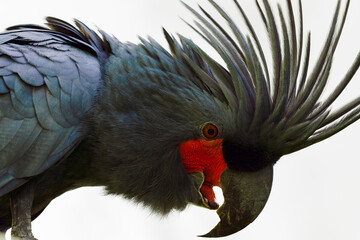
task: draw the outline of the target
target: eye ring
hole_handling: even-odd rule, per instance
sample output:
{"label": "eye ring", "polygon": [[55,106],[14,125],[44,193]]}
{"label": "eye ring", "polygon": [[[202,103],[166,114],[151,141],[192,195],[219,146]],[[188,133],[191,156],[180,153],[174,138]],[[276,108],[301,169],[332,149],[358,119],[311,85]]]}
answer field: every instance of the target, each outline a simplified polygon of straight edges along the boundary
{"label": "eye ring", "polygon": [[211,123],[207,123],[203,126],[202,130],[202,134],[203,134],[205,138],[209,139],[213,139],[217,137],[219,132],[217,127],[213,124]]}

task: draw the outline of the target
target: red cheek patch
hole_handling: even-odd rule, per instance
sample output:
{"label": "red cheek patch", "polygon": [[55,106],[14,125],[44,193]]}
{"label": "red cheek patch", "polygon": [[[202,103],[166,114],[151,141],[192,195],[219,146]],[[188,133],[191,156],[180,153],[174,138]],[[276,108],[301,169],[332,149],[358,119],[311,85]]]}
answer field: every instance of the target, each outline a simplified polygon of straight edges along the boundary
{"label": "red cheek patch", "polygon": [[184,142],[179,145],[179,149],[183,164],[185,169],[188,173],[197,172],[203,172],[205,178],[200,190],[203,196],[208,199],[208,201],[215,202],[215,195],[212,188],[214,186],[220,186],[220,177],[222,173],[226,168],[226,164],[223,157],[222,148],[222,139],[210,140],[200,139],[198,140],[191,140]]}

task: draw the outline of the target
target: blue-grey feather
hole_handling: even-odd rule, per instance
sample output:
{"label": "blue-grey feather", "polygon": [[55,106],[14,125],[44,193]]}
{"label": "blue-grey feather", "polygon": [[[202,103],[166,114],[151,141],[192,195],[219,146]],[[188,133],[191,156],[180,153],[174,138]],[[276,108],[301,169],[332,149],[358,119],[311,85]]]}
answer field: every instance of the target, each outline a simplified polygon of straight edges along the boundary
{"label": "blue-grey feather", "polygon": [[38,52],[39,55],[46,58],[51,59],[52,62],[57,63],[62,63],[68,61],[68,55],[61,53],[64,52],[72,50],[68,48],[64,50],[65,49],[61,49],[60,51],[59,47],[56,47],[60,44],[56,43],[55,44],[51,44],[51,48],[50,49],[43,46],[37,46],[36,48]]}
{"label": "blue-grey feather", "polygon": [[44,84],[44,80],[43,77],[36,68],[28,64],[13,63],[7,67],[7,69],[19,75],[22,80],[28,84],[34,86],[40,86]]}
{"label": "blue-grey feather", "polygon": [[100,65],[98,61],[94,58],[87,57],[88,61],[85,62],[80,60],[85,57],[87,56],[79,56],[79,60],[76,63],[76,65],[79,70],[79,76],[78,80],[85,89],[84,90],[88,91],[92,94],[95,94],[94,93],[99,86],[99,76],[101,75],[100,70]]}
{"label": "blue-grey feather", "polygon": [[3,186],[10,182],[14,179],[14,177],[7,173],[8,172],[4,170],[6,169],[2,169],[0,172],[0,186]]}
{"label": "blue-grey feather", "polygon": [[[15,86],[15,81],[20,77],[16,74],[10,74],[8,75],[3,75],[3,78],[6,84],[6,85],[9,89],[14,90]],[[0,69],[0,73],[1,75],[1,71]]]}
{"label": "blue-grey feather", "polygon": [[61,126],[57,124],[55,120],[51,116],[48,104],[46,100],[46,89],[44,88],[34,88],[32,92],[32,96],[37,120],[38,120],[41,127],[48,130],[57,130],[61,129]]}
{"label": "blue-grey feather", "polygon": [[18,63],[23,64],[27,64],[28,63],[25,57],[23,56],[19,56],[21,57],[12,57],[13,60]]}
{"label": "blue-grey feather", "polygon": [[1,67],[0,68],[0,75],[2,76],[11,75],[12,73],[13,72],[8,70],[8,69]]}
{"label": "blue-grey feather", "polygon": [[0,67],[5,67],[13,63],[14,61],[9,57],[5,55],[0,55]]}
{"label": "blue-grey feather", "polygon": [[62,112],[62,109],[61,109],[59,96],[53,96],[48,90],[46,93],[46,98],[49,108],[50,113],[53,119],[60,125],[64,128],[68,128],[72,126],[72,124],[68,121],[67,121]]}
{"label": "blue-grey feather", "polygon": [[20,52],[15,48],[14,48],[12,44],[3,44],[1,45],[0,46],[0,52],[12,58],[16,58],[20,57],[19,58],[23,57],[23,54]]}
{"label": "blue-grey feather", "polygon": [[[17,124],[20,126],[15,129],[12,129],[12,134],[14,134],[9,140],[7,144],[2,148],[0,152],[1,156],[0,159],[2,164],[6,164],[1,168],[6,167],[10,167],[16,159],[20,159],[29,149],[31,145],[35,142],[36,138],[40,132],[40,128],[37,124],[36,120],[32,118],[28,118],[17,122]],[[13,150],[16,149],[16,151]]]}
{"label": "blue-grey feather", "polygon": [[60,86],[62,90],[63,91],[68,94],[71,94],[72,88],[72,81],[76,80],[79,76],[78,69],[75,64],[72,60],[68,60],[68,61],[63,63],[62,66],[64,70],[64,71],[59,72],[59,74],[57,75],[59,82]]}
{"label": "blue-grey feather", "polygon": [[61,91],[60,96],[60,105],[62,113],[64,117],[67,121],[73,125],[75,125],[79,123],[79,119],[75,117],[75,113],[74,115],[72,108],[71,110],[71,95],[68,94],[63,91]]}
{"label": "blue-grey feather", "polygon": [[[0,135],[0,150],[2,150],[13,138],[18,130],[21,126],[22,122],[22,120],[19,120],[15,121],[12,119],[6,117],[2,117],[0,123],[0,129],[2,129],[2,131]],[[0,160],[1,158],[0,164],[0,168],[2,168],[3,162],[4,161],[6,161],[6,156],[2,155],[0,155]]]}
{"label": "blue-grey feather", "polygon": [[2,45],[2,44],[12,40],[16,38],[18,36],[11,34],[1,33],[0,36],[0,45]]}
{"label": "blue-grey feather", "polygon": [[43,75],[52,76],[56,76],[57,73],[62,70],[61,66],[62,65],[57,62],[55,62],[50,58],[42,56],[41,53],[45,51],[45,52],[49,51],[53,51],[57,52],[55,50],[49,49],[44,48],[44,49],[39,48],[39,49],[32,47],[33,48],[27,47],[21,47],[21,51],[22,51],[27,61],[27,63],[33,66]]}
{"label": "blue-grey feather", "polygon": [[9,92],[9,90],[5,83],[5,82],[2,76],[0,76],[0,94],[4,94]]}
{"label": "blue-grey feather", "polygon": [[53,149],[51,155],[48,156],[37,169],[37,170],[31,173],[32,175],[36,175],[41,173],[43,172],[55,164],[61,159],[65,156],[65,157],[71,153],[78,144],[79,144],[83,137],[82,136],[79,132],[77,127],[73,127],[68,129],[64,133],[63,131],[63,135],[57,140],[63,140],[61,141],[56,142],[57,148]]}
{"label": "blue-grey feather", "polygon": [[15,111],[13,107],[12,106],[10,93],[5,95],[0,95],[0,117],[6,117],[10,118],[14,120],[19,120],[23,119],[23,116]]}
{"label": "blue-grey feather", "polygon": [[10,93],[12,106],[14,110],[25,118],[30,118],[34,117],[35,114],[33,106],[27,106],[23,104],[15,94],[12,90]]}
{"label": "blue-grey feather", "polygon": [[32,90],[30,86],[24,82],[19,78],[17,78],[15,79],[14,88],[14,93],[16,97],[20,102],[26,106],[31,107],[33,107],[32,96]]}
{"label": "blue-grey feather", "polygon": [[6,194],[16,188],[27,182],[27,179],[19,179],[15,178],[10,174],[6,171],[1,171],[0,174],[0,196],[2,196]]}
{"label": "blue-grey feather", "polygon": [[44,76],[44,81],[48,89],[53,96],[59,98],[60,96],[60,86],[58,78],[55,75],[54,77],[50,76]]}
{"label": "blue-grey feather", "polygon": [[[80,140],[84,138],[83,134],[81,132],[81,126],[72,126],[63,131],[62,130],[62,135],[57,144],[56,143],[56,148],[52,151],[51,156],[53,157],[56,155],[60,154],[65,151],[68,151],[70,147],[71,148],[78,144]],[[48,164],[52,165],[54,163],[49,160],[46,164]],[[53,159],[54,162],[57,159]]]}
{"label": "blue-grey feather", "polygon": [[8,172],[12,175],[17,178],[21,178],[33,176],[38,170],[44,162],[55,148],[56,143],[59,139],[59,135],[61,135],[61,132],[58,132],[43,130],[37,138],[36,140],[31,146],[24,156],[20,158],[9,167]]}
{"label": "blue-grey feather", "polygon": [[75,111],[74,114],[77,117],[81,117],[84,112],[83,106],[82,104],[82,100],[84,92],[85,92],[83,86],[81,86],[80,81],[73,81],[72,84],[72,89],[70,101],[70,105],[72,109],[78,109],[78,111]]}

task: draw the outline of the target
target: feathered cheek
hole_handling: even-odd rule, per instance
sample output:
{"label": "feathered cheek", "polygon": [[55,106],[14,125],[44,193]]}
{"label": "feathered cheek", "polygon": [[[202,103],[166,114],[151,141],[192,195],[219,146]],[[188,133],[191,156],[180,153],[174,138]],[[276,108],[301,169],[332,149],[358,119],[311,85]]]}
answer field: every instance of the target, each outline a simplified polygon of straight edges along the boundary
{"label": "feathered cheek", "polygon": [[204,182],[200,189],[201,193],[206,200],[210,202],[215,202],[215,195],[213,190],[213,186],[220,186],[220,177],[222,173],[226,168],[226,164],[223,156],[222,145],[222,139],[211,140],[200,139],[196,140],[191,140],[184,142],[179,145],[179,149],[183,164],[187,173],[202,172],[204,175]]}

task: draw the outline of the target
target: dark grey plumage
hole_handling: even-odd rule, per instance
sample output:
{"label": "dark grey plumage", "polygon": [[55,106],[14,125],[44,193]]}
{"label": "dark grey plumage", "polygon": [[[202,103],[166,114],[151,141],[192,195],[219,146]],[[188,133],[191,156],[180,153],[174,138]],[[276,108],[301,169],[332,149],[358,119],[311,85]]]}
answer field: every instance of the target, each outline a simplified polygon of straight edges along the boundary
{"label": "dark grey plumage", "polygon": [[[24,40],[16,42],[4,41],[4,46],[15,46],[37,54],[31,58],[29,53],[17,53],[25,56],[24,64],[36,72],[46,80],[34,79],[39,83],[28,86],[31,95],[38,88],[45,93],[42,101],[32,101],[31,110],[35,112],[33,121],[39,124],[39,131],[47,132],[54,140],[41,138],[37,144],[43,152],[36,152],[37,158],[28,162],[31,166],[22,165],[14,169],[23,174],[12,174],[7,165],[2,169],[3,175],[0,202],[3,207],[0,212],[1,230],[10,228],[11,218],[8,202],[12,191],[29,180],[36,183],[32,218],[36,218],[53,198],[64,192],[76,187],[91,185],[104,185],[111,194],[121,194],[151,207],[154,211],[165,214],[174,209],[184,209],[189,202],[198,197],[198,193],[190,177],[183,168],[178,150],[178,143],[188,140],[201,137],[198,127],[209,119],[220,122],[221,115],[225,115],[221,102],[209,94],[205,94],[187,79],[194,77],[193,73],[184,62],[174,57],[153,40],[143,40],[141,45],[122,43],[103,33],[103,40],[78,22],[79,27],[82,33],[69,24],[57,19],[48,18],[48,25],[55,30],[46,30],[38,26],[26,25],[13,27],[3,36],[34,35],[35,39]],[[16,163],[16,157],[22,157],[14,153],[14,161],[7,155],[2,155],[2,162]],[[52,61],[51,64],[36,65],[37,57],[44,61]],[[9,97],[11,90],[5,82],[6,91],[1,97]],[[58,149],[47,148],[46,143],[55,145]],[[16,148],[27,150],[21,145],[15,145],[12,149]],[[210,71],[202,59],[196,59],[202,62],[203,67]],[[6,116],[1,119],[9,126]],[[12,138],[6,136],[5,141],[11,141]],[[55,70],[65,68],[64,73]],[[61,76],[67,73],[67,79]],[[11,125],[10,130],[17,131]],[[12,58],[6,54],[4,58]],[[67,65],[62,66],[64,60]],[[58,135],[64,138],[58,139]]]}
{"label": "dark grey plumage", "polygon": [[[118,42],[111,44],[114,54],[108,60],[107,80],[94,113],[96,117],[90,125],[94,127],[90,132],[90,140],[96,143],[94,154],[94,159],[101,157],[102,161],[94,161],[94,168],[99,170],[98,176],[103,176],[104,185],[110,193],[123,193],[125,197],[134,199],[151,207],[157,212],[168,213],[172,208],[183,209],[193,197],[191,180],[184,170],[178,150],[178,143],[188,140],[201,138],[198,127],[209,119],[220,122],[220,116],[212,115],[214,113],[220,114],[227,110],[221,108],[221,104],[209,94],[205,94],[187,79],[194,76],[184,63],[173,57],[163,48],[154,41],[142,40],[143,45],[125,44]],[[113,176],[109,176],[108,172],[113,172]],[[115,163],[114,158],[119,158]]]}
{"label": "dark grey plumage", "polygon": [[[221,177],[227,201],[219,210],[221,221],[207,236],[217,237],[231,234],[240,230],[253,221],[262,210],[270,193],[272,177],[272,166],[281,156],[301,149],[329,137],[360,118],[358,98],[332,114],[328,109],[354,75],[360,64],[360,54],[339,85],[323,104],[318,100],[325,87],[348,7],[348,0],[342,20],[338,23],[340,4],[336,8],[332,25],[325,45],[313,72],[307,75],[310,39],[302,59],[302,16],[300,0],[300,32],[296,34],[294,16],[290,0],[287,1],[288,17],[286,21],[279,6],[280,27],[276,24],[275,15],[266,0],[263,9],[258,5],[260,14],[269,33],[274,67],[272,79],[259,39],[239,4],[235,2],[250,31],[250,36],[244,36],[231,18],[214,1],[209,0],[230,26],[230,33],[201,8],[205,17],[186,5],[199,21],[197,30],[218,52],[226,64],[226,68],[214,60],[192,41],[182,36],[177,40],[164,31],[170,47],[171,54],[154,40],[141,40],[140,44],[123,43],[101,31],[99,36],[80,22],[76,21],[77,28],[59,19],[48,18],[48,28],[31,25],[18,25],[0,35],[0,129],[2,133],[0,140],[0,232],[11,226],[11,209],[26,209],[29,216],[18,217],[29,227],[31,221],[41,213],[51,200],[68,190],[83,186],[105,186],[109,194],[121,194],[147,206],[163,215],[174,209],[184,209],[189,202],[212,208],[200,191],[206,175],[203,171],[194,178],[183,165],[179,145],[190,140],[208,140],[202,131],[204,124],[211,123],[219,131],[215,139],[222,140],[222,154],[227,167]],[[10,200],[15,203],[25,201],[28,207],[9,205]],[[31,232],[27,231],[25,239],[33,239]],[[15,228],[14,235],[20,236],[23,232]],[[305,65],[304,72],[299,71],[303,60]]]}

